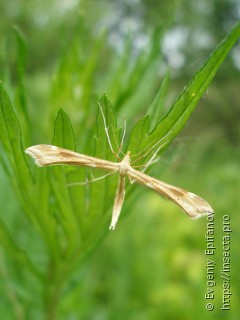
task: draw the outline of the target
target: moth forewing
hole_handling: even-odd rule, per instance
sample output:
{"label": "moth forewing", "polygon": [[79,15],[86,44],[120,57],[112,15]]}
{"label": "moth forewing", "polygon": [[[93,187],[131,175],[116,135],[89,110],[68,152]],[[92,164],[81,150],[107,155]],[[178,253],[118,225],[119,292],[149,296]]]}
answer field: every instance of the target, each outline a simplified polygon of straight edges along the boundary
{"label": "moth forewing", "polygon": [[114,230],[120,214],[124,200],[125,194],[125,176],[120,174],[119,176],[118,185],[115,196],[114,205],[113,210],[111,223],[109,229],[110,229]]}
{"label": "moth forewing", "polygon": [[180,188],[171,185],[151,177],[147,175],[132,168],[128,172],[129,177],[130,177],[139,183],[144,185],[152,189],[160,194],[164,197],[172,201],[178,205],[186,214],[192,218],[198,218],[207,215],[212,214],[213,210],[209,204],[205,200],[198,196],[192,193]]}
{"label": "moth forewing", "polygon": [[55,146],[43,144],[35,145],[28,148],[24,151],[28,154],[34,159],[36,164],[41,167],[41,166],[58,165],[67,165],[86,166],[94,168],[97,168],[114,171],[118,171],[119,163],[115,163],[110,161],[104,160],[74,152],[66,149]]}

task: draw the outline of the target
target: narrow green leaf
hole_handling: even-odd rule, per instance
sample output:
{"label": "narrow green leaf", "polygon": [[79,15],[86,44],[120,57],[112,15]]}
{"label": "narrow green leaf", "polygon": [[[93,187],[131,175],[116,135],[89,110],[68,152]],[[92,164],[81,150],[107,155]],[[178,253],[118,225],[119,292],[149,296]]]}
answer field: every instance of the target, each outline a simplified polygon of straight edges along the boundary
{"label": "narrow green leaf", "polygon": [[75,151],[76,149],[76,144],[72,126],[68,116],[66,112],[61,108],[58,113],[57,116],[55,123],[54,130],[54,134],[52,144],[64,148]]}
{"label": "narrow green leaf", "polygon": [[[232,30],[229,35],[225,38],[209,57],[201,68],[184,89],[172,106],[170,110],[163,120],[159,123],[157,125],[151,134],[146,137],[139,145],[138,151],[144,150],[148,147],[150,157],[154,151],[161,152],[169,145],[178,134],[186,123],[197,104],[205,92],[219,67],[224,60],[231,49],[240,36],[240,24],[238,23]],[[129,149],[130,151],[133,144],[130,137]]]}
{"label": "narrow green leaf", "polygon": [[161,139],[164,137],[164,141],[161,143],[167,142],[168,144],[173,140],[183,127],[187,121],[197,104],[207,89],[211,81],[215,75],[219,67],[224,60],[231,49],[240,36],[240,24],[237,24],[226,38],[220,44],[212,53],[204,64],[190,82],[184,89],[175,102],[169,112],[163,120],[163,121],[159,123],[152,134],[152,138],[157,137]]}
{"label": "narrow green leaf", "polygon": [[[63,166],[65,167],[52,167],[50,176],[52,188],[56,199],[61,217],[60,222],[66,232],[68,238],[69,246],[74,247],[74,239],[72,242],[72,237],[75,232],[82,236],[84,232],[83,227],[86,209],[86,197],[84,187],[74,186],[67,186],[79,182],[84,182],[86,179],[85,169]],[[71,123],[68,116],[64,110],[60,109],[56,117],[54,130],[53,145],[59,146],[71,150],[75,151],[76,149],[75,137]]]}
{"label": "narrow green leaf", "polygon": [[127,150],[131,151],[132,156],[137,154],[139,150],[143,150],[142,146],[141,148],[143,141],[144,143],[147,137],[148,137],[149,123],[149,115],[147,115],[143,117],[136,123],[131,132],[129,145]]}
{"label": "narrow green leaf", "polygon": [[[116,159],[110,147],[109,142],[111,143],[113,151],[117,154],[119,150],[120,146],[120,133],[118,127],[117,129],[117,124],[116,120],[111,103],[106,94],[104,94],[99,102],[99,106],[97,118],[97,136],[95,139],[95,155],[100,158],[115,161]],[[108,140],[106,130],[108,134],[110,142]]]}
{"label": "narrow green leaf", "polygon": [[[62,250],[67,252],[68,254],[72,254],[75,249],[79,244],[80,238],[81,222],[80,215],[83,214],[75,211],[72,200],[72,196],[74,196],[78,199],[83,198],[81,194],[82,190],[81,189],[71,188],[68,187],[68,183],[73,181],[69,181],[67,173],[76,170],[71,167],[63,166],[65,167],[53,167],[49,170],[49,174],[51,185],[56,201],[58,207],[57,214],[59,223],[63,228],[65,232],[66,237],[66,241],[63,241],[64,234],[59,239],[59,243],[64,243]],[[66,113],[63,109],[60,109],[57,115],[55,122],[53,141],[54,145],[68,149],[74,151],[76,147],[75,143],[75,139],[71,123]]]}
{"label": "narrow green leaf", "polygon": [[0,140],[7,155],[9,162],[9,169],[11,166],[11,171],[16,175],[16,179],[18,178],[22,189],[23,185],[26,189],[31,186],[29,184],[32,180],[30,174],[29,168],[23,151],[22,142],[22,134],[20,124],[16,115],[11,105],[10,99],[0,83]]}

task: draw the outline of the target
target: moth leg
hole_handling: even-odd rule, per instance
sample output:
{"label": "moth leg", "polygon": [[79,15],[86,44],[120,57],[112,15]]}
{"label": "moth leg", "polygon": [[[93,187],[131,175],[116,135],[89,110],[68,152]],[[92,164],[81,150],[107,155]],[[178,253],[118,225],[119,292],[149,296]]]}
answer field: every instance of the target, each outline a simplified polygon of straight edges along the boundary
{"label": "moth leg", "polygon": [[116,172],[111,172],[107,174],[100,177],[85,181],[86,182],[76,182],[67,184],[67,187],[71,187],[75,186],[86,185],[93,182],[103,179],[110,175],[114,174]]}
{"label": "moth leg", "polygon": [[106,120],[101,106],[99,102],[98,106],[99,104],[99,108],[102,115],[104,125],[104,129],[106,134],[108,143],[111,150],[111,151],[115,157],[119,160],[121,160],[121,158],[116,153],[113,148],[109,134],[109,127],[107,127]]}

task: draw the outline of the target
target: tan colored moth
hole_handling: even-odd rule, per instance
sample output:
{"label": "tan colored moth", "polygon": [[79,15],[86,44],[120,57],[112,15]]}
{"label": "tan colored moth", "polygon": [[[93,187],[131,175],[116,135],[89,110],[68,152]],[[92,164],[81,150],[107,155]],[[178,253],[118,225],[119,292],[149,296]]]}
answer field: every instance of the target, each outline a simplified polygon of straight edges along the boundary
{"label": "tan colored moth", "polygon": [[[122,160],[119,157],[123,143],[124,138],[126,131],[126,122],[124,122],[123,136],[122,137],[118,153],[116,154],[113,149],[105,117],[100,102],[99,107],[102,117],[107,140],[112,153],[121,161],[117,162],[113,162],[85,155],[55,146],[43,144],[32,146],[26,149],[25,152],[33,158],[38,166],[59,165],[71,165],[92,167],[110,171],[110,173],[102,177],[94,179],[93,181],[99,180],[107,176],[112,173],[117,172],[119,176],[118,186],[116,191],[110,229],[115,229],[116,224],[120,215],[125,195],[125,177],[129,176],[130,182],[135,181],[143,185],[152,189],[164,197],[174,202],[188,215],[192,218],[198,218],[213,213],[213,210],[209,204],[202,198],[190,192],[163,182],[152,177],[140,171],[135,170],[131,165],[130,151],[129,150]],[[158,141],[147,150],[142,150],[139,154],[132,156],[132,158],[142,154],[140,158],[145,156],[156,147],[157,149],[151,158],[144,167],[146,168],[157,160],[153,160],[164,144],[158,145],[163,141]],[[86,183],[79,183],[80,185]],[[137,160],[136,158],[133,162]]]}
{"label": "tan colored moth", "polygon": [[114,229],[118,220],[124,200],[125,192],[125,177],[127,176],[132,180],[152,189],[161,195],[177,204],[186,214],[192,218],[196,218],[213,213],[213,210],[209,204],[202,198],[192,193],[178,187],[166,183],[156,179],[140,171],[135,170],[131,165],[131,160],[129,150],[120,162],[113,162],[93,157],[78,153],[58,147],[50,145],[41,144],[39,145],[35,145],[28,148],[24,151],[33,158],[38,166],[59,165],[67,165],[84,166],[108,170],[112,172],[117,172],[119,175],[119,179],[114,204],[110,229]]}

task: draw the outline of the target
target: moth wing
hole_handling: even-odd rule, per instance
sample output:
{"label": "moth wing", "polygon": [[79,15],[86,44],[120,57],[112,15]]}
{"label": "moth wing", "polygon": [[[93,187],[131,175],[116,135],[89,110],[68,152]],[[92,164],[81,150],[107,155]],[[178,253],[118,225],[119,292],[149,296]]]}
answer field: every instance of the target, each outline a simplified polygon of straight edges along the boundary
{"label": "moth wing", "polygon": [[109,229],[110,229],[114,230],[119,217],[122,209],[123,201],[124,203],[125,191],[125,177],[121,175],[119,175],[119,178],[117,190],[115,196],[114,205],[113,210],[111,223]]}
{"label": "moth wing", "polygon": [[43,144],[38,144],[40,145],[35,145],[28,148],[24,151],[28,154],[35,160],[36,165],[40,166],[57,165],[67,165],[86,166],[99,168],[116,171],[118,168],[118,164],[116,163],[88,156],[78,153],[62,148],[55,146]]}
{"label": "moth wing", "polygon": [[134,179],[139,183],[148,187],[152,189],[164,197],[172,201],[178,205],[186,214],[192,218],[197,218],[208,215],[214,213],[212,207],[203,199],[195,194],[192,193],[178,187],[173,186],[151,177],[141,172],[135,170],[132,168],[128,173],[130,177]]}

